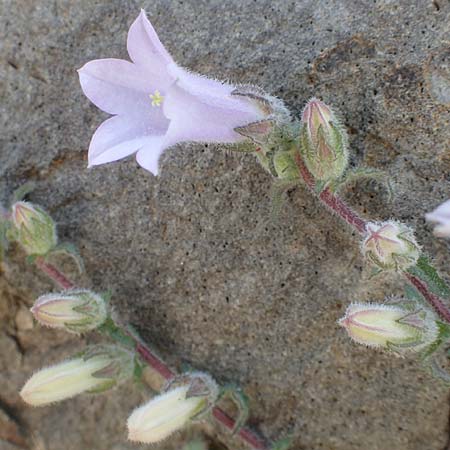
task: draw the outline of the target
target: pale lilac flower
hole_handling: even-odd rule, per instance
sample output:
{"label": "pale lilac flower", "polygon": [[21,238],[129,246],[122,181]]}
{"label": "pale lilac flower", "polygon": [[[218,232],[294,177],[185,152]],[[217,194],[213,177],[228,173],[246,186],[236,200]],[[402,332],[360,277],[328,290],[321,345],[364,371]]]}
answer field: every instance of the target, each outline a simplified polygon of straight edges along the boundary
{"label": "pale lilac flower", "polygon": [[437,224],[434,230],[434,234],[439,237],[450,237],[450,200],[446,201],[435,209],[435,210],[430,213],[426,214],[426,220]]}
{"label": "pale lilac flower", "polygon": [[117,160],[137,152],[136,159],[140,165],[154,174],[158,174],[158,159],[163,151],[176,143],[189,141],[196,142],[237,143],[246,138],[233,129],[264,119],[268,114],[258,101],[241,94],[236,95],[235,86],[191,73],[177,65],[162,44],[143,10],[128,31],[127,47],[131,62],[118,59],[105,59],[90,61],[79,70],[80,83],[85,94],[97,107],[114,116],[101,124],[92,138],[88,152],[89,167]]}

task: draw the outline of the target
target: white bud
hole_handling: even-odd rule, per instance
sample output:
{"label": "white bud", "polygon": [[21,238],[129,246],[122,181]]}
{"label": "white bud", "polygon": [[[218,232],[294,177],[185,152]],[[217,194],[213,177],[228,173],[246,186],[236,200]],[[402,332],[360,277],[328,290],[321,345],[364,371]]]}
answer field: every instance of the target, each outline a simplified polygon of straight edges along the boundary
{"label": "white bud", "polygon": [[345,328],[349,335],[355,342],[372,347],[379,347],[402,353],[411,350],[418,351],[435,342],[438,337],[438,327],[435,316],[430,310],[417,306],[413,309],[401,306],[367,303],[354,303],[349,306],[344,317],[338,323]]}
{"label": "white bud", "polygon": [[107,314],[105,302],[101,296],[90,291],[80,289],[54,294],[45,294],[37,299],[31,310],[37,321],[46,326],[58,328],[63,328],[70,332],[81,333],[89,331],[99,327],[106,320]]}
{"label": "white bud", "polygon": [[415,238],[412,230],[403,223],[392,221],[379,223],[371,222],[367,224],[366,231],[367,233],[361,245],[361,249],[364,256],[381,269],[388,270],[404,270],[416,263],[420,255],[420,248]]}
{"label": "white bud", "polygon": [[180,377],[182,385],[170,388],[170,386],[179,384],[177,380],[171,383],[168,390],[142,406],[134,410],[127,423],[129,433],[128,440],[145,443],[156,443],[162,441],[176,431],[181,429],[194,419],[198,415],[206,411],[217,399],[218,391],[216,383],[208,375],[201,373],[195,373]]}
{"label": "white bud", "polygon": [[40,406],[70,398],[84,392],[94,393],[103,391],[130,377],[133,373],[134,363],[133,355],[127,351],[116,346],[93,346],[83,356],[63,362],[36,372],[27,382],[21,390],[20,395],[25,402],[33,406]]}

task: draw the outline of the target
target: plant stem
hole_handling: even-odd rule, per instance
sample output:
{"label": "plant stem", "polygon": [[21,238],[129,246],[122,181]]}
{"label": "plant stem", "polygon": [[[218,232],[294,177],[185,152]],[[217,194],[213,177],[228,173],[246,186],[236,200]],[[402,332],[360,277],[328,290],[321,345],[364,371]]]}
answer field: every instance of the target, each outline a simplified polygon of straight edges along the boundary
{"label": "plant stem", "polygon": [[55,267],[51,264],[45,261],[45,260],[42,256],[38,256],[35,260],[35,265],[41,270],[58,285],[64,289],[73,289],[75,286],[68,278]]}
{"label": "plant stem", "polygon": [[[169,366],[165,363],[156,355],[142,342],[134,335],[125,330],[121,330],[128,336],[134,340],[136,346],[135,348],[141,357],[149,366],[163,377],[167,381],[173,378],[177,374],[171,370]],[[39,256],[35,260],[35,264],[40,269],[60,287],[64,289],[72,289],[76,286],[68,278],[53,265],[45,261],[43,257]],[[252,450],[270,450],[271,446],[265,443],[263,439],[258,434],[247,427],[242,427],[237,434]],[[212,415],[217,422],[221,424],[226,428],[230,430],[234,429],[236,421],[220,408],[216,406],[212,411]]]}
{"label": "plant stem", "polygon": [[[325,188],[318,196],[319,199],[342,219],[362,235],[364,235],[366,230],[367,222],[354,211],[337,195],[331,192],[329,188]],[[431,292],[426,283],[417,277],[405,271],[402,271],[405,277],[421,294],[443,320],[450,324],[450,309],[445,304],[440,297]],[[315,182],[313,177],[306,167],[299,153],[296,154],[296,162],[300,173],[303,179],[310,190],[315,194]]]}
{"label": "plant stem", "polygon": [[417,277],[407,272],[403,272],[405,276],[408,280],[422,295],[427,301],[432,306],[442,319],[449,323],[450,323],[450,312],[439,297],[433,293],[429,291],[425,283]]}

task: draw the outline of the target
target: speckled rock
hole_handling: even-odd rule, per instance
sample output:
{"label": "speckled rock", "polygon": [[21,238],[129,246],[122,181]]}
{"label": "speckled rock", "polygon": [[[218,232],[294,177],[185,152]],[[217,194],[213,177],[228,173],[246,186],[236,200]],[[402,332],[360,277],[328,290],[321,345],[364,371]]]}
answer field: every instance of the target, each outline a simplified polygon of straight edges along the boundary
{"label": "speckled rock", "polygon": [[[401,290],[402,282],[395,276],[369,280],[354,234],[299,187],[290,191],[279,220],[271,220],[270,177],[251,156],[229,154],[212,145],[179,145],[164,154],[158,179],[138,167],[134,159],[86,170],[87,148],[92,133],[105,116],[82,95],[75,70],[92,58],[126,56],[126,32],[142,6],[147,10],[164,44],[181,64],[195,71],[235,81],[255,83],[284,99],[296,115],[313,94],[338,107],[349,130],[353,165],[367,165],[387,171],[395,182],[396,197],[390,204],[378,185],[360,183],[347,191],[346,200],[368,218],[397,218],[417,227],[420,240],[444,273],[450,265],[449,246],[433,238],[422,215],[450,196],[449,108],[450,104],[450,3],[446,0],[245,0],[59,1],[3,0],[0,5],[0,201],[6,202],[12,191],[27,179],[38,184],[30,199],[46,207],[58,221],[60,237],[76,243],[86,261],[87,275],[76,278],[80,285],[113,292],[113,304],[175,368],[184,363],[210,371],[219,381],[238,381],[251,399],[251,424],[272,439],[292,431],[296,450],[443,450],[448,440],[448,390],[411,360],[393,358],[353,345],[336,324],[349,301],[382,299]],[[96,450],[137,448],[126,442],[125,420],[132,408],[148,397],[148,392],[130,384],[103,396],[83,397],[46,408],[27,408],[16,393],[34,370],[72,354],[93,337],[80,338],[31,325],[24,311],[36,297],[51,288],[51,283],[25,262],[20,249],[12,248],[0,280],[0,449]],[[243,449],[218,428],[207,427],[218,448]],[[160,449],[180,448],[179,444],[165,443]]]}

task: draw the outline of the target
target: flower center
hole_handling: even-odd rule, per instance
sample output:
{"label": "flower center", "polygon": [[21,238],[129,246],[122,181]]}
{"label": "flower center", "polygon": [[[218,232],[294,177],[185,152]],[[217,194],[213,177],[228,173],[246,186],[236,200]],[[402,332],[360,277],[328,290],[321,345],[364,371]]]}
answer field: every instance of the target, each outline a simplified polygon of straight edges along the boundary
{"label": "flower center", "polygon": [[160,94],[159,90],[155,90],[154,93],[155,94],[150,94],[151,104],[154,107],[158,107],[160,106],[162,102],[164,97]]}

